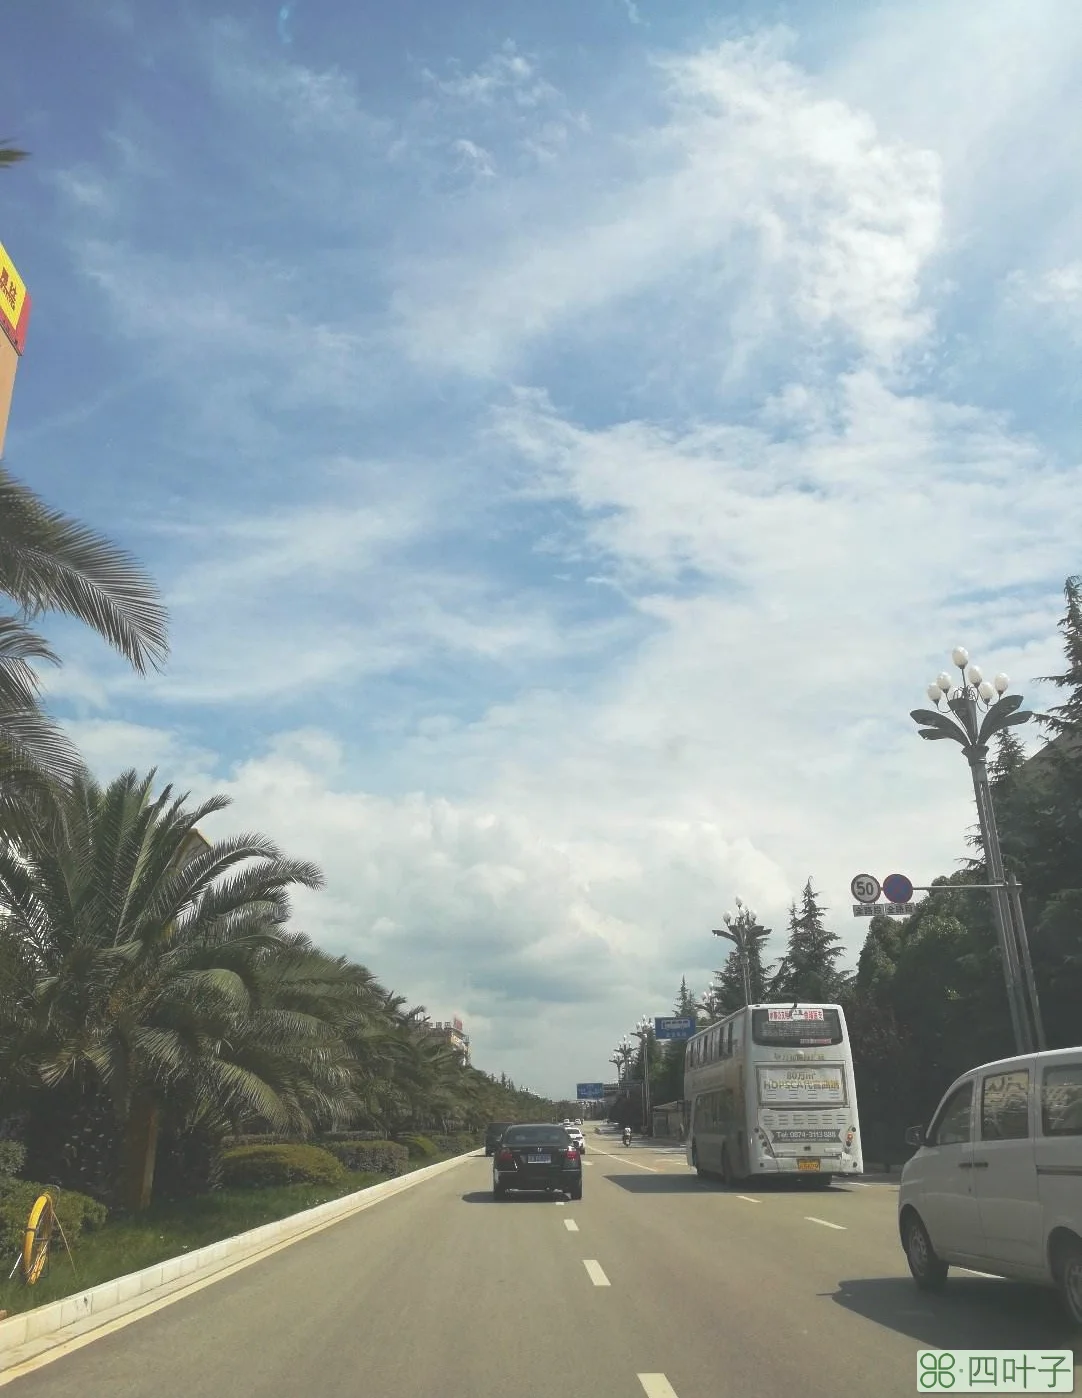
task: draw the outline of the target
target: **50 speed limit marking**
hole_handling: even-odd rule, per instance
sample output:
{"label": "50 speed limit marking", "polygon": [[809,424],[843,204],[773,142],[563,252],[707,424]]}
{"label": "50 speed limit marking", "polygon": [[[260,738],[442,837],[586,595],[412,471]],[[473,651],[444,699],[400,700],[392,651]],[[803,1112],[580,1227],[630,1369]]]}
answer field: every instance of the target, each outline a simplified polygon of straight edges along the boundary
{"label": "50 speed limit marking", "polygon": [[878,900],[882,891],[879,881],[873,876],[869,874],[859,874],[851,882],[851,894],[859,903],[872,904]]}

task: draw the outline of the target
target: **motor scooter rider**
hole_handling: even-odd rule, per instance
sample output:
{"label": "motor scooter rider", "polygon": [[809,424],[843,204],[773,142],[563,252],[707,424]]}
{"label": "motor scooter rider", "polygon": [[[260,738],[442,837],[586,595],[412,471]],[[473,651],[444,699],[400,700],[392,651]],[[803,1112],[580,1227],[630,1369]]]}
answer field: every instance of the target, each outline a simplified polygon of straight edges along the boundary
{"label": "motor scooter rider", "polygon": [[625,1147],[630,1145],[632,1134],[632,1130],[630,1126],[625,1126],[623,1129],[623,1143]]}

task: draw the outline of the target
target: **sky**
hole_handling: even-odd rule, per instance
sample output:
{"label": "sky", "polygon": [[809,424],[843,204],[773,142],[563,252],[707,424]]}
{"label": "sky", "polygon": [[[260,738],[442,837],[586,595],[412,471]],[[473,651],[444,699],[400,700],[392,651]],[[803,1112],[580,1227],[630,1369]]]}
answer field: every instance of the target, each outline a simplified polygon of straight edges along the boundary
{"label": "sky", "polygon": [[161,675],[136,677],[92,634],[59,620],[47,632],[65,657],[46,693],[100,778],[151,767],[195,800],[224,791],[234,802],[206,833],[255,828],[326,871],[326,890],[296,898],[296,924],[438,1018],[463,1017],[478,1066],[557,1097],[611,1074],[611,1049],[642,1015],[670,1014],[683,975],[700,992],[723,957],[711,930],[740,895],[783,942],[787,905],[811,876],[852,964],[867,924],[851,916],[850,878],[903,871],[918,885],[957,868],[974,815],[962,756],[920,742],[908,715],[958,643],[1040,707],[1052,696],[1034,680],[1062,668],[1056,626],[1065,576],[1082,569],[1076,381],[1082,318],[1081,8],[1072,0],[734,5],[673,0],[419,0],[142,4],[132,0],[15,0],[0,128],[33,158],[0,176],[0,235],[34,297],[5,451],[9,470],[140,557],[171,608],[171,659]]}

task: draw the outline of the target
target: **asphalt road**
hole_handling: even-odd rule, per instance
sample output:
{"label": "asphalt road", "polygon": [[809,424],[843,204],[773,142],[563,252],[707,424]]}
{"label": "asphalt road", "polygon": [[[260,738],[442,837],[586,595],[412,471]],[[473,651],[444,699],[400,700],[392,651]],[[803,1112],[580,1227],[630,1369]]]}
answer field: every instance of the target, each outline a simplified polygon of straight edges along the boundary
{"label": "asphalt road", "polygon": [[574,1204],[525,1197],[493,1202],[490,1161],[475,1158],[9,1383],[10,1398],[457,1398],[549,1398],[560,1392],[610,1398],[737,1398],[790,1391],[804,1398],[873,1394],[883,1398],[915,1393],[917,1348],[1071,1348],[1072,1338],[1051,1294],[1006,1282],[953,1272],[944,1295],[928,1299],[910,1281],[895,1233],[896,1187],[885,1183],[736,1193],[699,1182],[675,1150],[625,1149],[611,1138],[590,1138],[583,1200]]}

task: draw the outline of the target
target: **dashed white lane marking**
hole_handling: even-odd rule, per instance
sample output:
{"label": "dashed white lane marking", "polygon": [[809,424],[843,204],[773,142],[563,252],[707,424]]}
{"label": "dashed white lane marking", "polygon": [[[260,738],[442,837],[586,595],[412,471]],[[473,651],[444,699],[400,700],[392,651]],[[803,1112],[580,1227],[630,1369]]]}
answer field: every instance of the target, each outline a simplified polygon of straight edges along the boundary
{"label": "dashed white lane marking", "polygon": [[575,1232],[579,1231],[578,1226],[576,1221],[567,1217],[564,1221],[564,1226],[567,1231],[571,1232]]}
{"label": "dashed white lane marking", "polygon": [[758,1204],[762,1202],[761,1200],[745,1195],[738,1195],[737,1197],[747,1202]]}
{"label": "dashed white lane marking", "polygon": [[959,1266],[956,1270],[975,1276],[990,1279],[1003,1280],[994,1274]]}
{"label": "dashed white lane marking", "polygon": [[556,1205],[561,1207],[566,1206],[567,1201],[563,1199],[555,1200]]}
{"label": "dashed white lane marking", "polygon": [[595,1260],[588,1260],[584,1259],[584,1266],[590,1278],[595,1286],[600,1287],[607,1287],[611,1285],[599,1263]]}
{"label": "dashed white lane marking", "polygon": [[625,1159],[624,1157],[618,1156],[608,1152],[600,1152],[608,1158],[616,1160],[621,1160],[625,1163],[650,1172],[657,1172],[656,1168],[650,1166],[642,1165],[634,1161]]}
{"label": "dashed white lane marking", "polygon": [[845,1226],[836,1224],[826,1220],[812,1216],[804,1216],[806,1221],[810,1221],[826,1227],[840,1231],[847,1231]]}
{"label": "dashed white lane marking", "polygon": [[675,1391],[664,1374],[655,1374],[641,1373],[637,1375],[647,1398],[677,1398]]}

